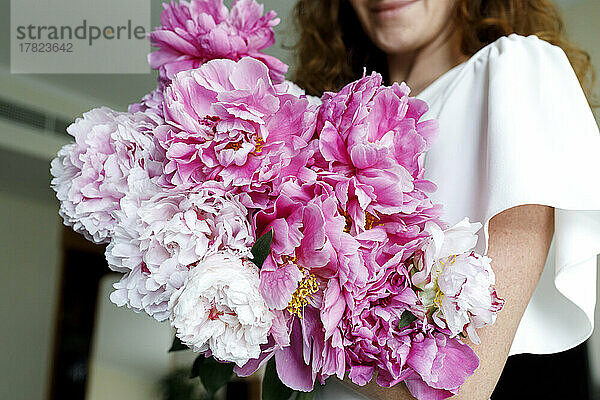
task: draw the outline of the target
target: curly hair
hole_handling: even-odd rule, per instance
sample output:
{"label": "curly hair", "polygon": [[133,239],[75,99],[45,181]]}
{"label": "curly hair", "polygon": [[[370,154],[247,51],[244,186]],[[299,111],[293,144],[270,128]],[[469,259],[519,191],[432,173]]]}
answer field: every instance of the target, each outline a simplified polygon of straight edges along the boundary
{"label": "curly hair", "polygon": [[[368,71],[376,70],[386,77],[387,73],[386,55],[374,45],[363,31],[360,22],[348,0],[298,0],[294,10],[296,26],[299,31],[299,38],[296,44],[296,66],[293,79],[310,94],[319,96],[325,91],[339,90],[343,85],[362,76],[364,66]],[[462,30],[462,40],[461,47],[464,54],[470,56],[485,46],[504,36],[514,33],[526,36],[533,34],[550,43],[561,47],[566,54],[591,105],[592,91],[595,78],[589,54],[581,48],[567,40],[563,22],[557,8],[548,0],[457,0],[455,15],[456,26]]]}

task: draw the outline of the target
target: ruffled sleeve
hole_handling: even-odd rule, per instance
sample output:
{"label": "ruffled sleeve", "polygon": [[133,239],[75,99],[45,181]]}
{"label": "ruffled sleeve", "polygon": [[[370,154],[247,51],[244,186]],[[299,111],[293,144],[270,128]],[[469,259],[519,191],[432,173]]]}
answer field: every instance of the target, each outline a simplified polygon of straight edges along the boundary
{"label": "ruffled sleeve", "polygon": [[456,223],[466,216],[484,223],[484,232],[478,244],[478,251],[487,252],[489,219],[514,206],[529,204],[549,205],[555,208],[555,232],[542,277],[522,318],[511,349],[511,354],[526,353],[546,354],[562,351],[580,344],[592,334],[596,293],[597,256],[600,252],[600,136],[597,125],[575,74],[563,50],[533,36],[525,37],[514,34],[501,38],[482,49],[467,61],[445,74],[418,96],[429,103],[430,109],[426,117],[439,119],[440,137],[427,155],[425,161],[426,177],[439,185],[433,199],[444,205],[446,219],[450,223]]}
{"label": "ruffled sleeve", "polygon": [[485,235],[487,252],[488,222],[493,216],[509,208],[524,204],[540,204],[555,207],[555,232],[542,278],[523,317],[511,349],[511,354],[524,353],[554,353],[576,346],[588,338],[593,330],[596,295],[597,256],[600,252],[600,137],[597,125],[575,74],[564,52],[559,48],[532,36],[526,37],[512,35],[498,41],[490,47],[488,56],[487,153],[486,196],[481,197],[481,209],[485,211]]}

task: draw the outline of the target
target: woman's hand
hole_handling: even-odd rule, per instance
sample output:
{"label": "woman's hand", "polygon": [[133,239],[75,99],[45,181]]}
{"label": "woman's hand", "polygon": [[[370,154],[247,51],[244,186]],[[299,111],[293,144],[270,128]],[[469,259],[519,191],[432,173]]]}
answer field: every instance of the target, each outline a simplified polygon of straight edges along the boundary
{"label": "woman's hand", "polygon": [[[554,211],[552,207],[537,205],[523,205],[506,210],[492,218],[489,223],[489,237],[488,256],[492,258],[492,265],[496,278],[496,288],[499,296],[505,299],[504,309],[498,314],[497,322],[492,326],[477,331],[483,343],[476,345],[470,344],[480,359],[480,365],[473,376],[468,379],[461,389],[459,395],[451,398],[459,400],[487,400],[491,395],[503,369],[517,328],[527,305],[536,287],[544,266],[554,231]],[[358,387],[347,380],[354,390],[374,400],[395,400],[414,399],[403,384],[390,389],[381,388],[374,381],[363,387]]]}

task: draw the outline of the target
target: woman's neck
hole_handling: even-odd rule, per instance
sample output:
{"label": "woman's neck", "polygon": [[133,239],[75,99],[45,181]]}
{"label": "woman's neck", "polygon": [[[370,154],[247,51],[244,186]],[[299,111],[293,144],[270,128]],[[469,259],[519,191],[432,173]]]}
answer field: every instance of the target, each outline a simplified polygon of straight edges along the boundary
{"label": "woman's neck", "polygon": [[461,33],[456,29],[451,29],[450,27],[424,46],[413,51],[404,53],[388,54],[387,58],[390,83],[395,82],[406,82],[411,89],[411,94],[415,95],[419,93],[439,77],[450,69],[468,59],[468,56],[464,55],[461,50]]}

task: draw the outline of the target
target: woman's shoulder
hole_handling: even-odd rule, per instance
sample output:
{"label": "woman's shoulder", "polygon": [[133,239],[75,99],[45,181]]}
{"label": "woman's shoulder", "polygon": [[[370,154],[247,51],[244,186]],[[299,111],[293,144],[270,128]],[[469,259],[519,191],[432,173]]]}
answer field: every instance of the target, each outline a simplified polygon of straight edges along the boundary
{"label": "woman's shoulder", "polygon": [[427,117],[439,119],[441,130],[463,136],[468,129],[474,141],[480,140],[482,134],[486,135],[488,143],[502,143],[501,147],[495,146],[494,151],[514,149],[515,160],[520,159],[522,151],[537,152],[540,158],[560,155],[554,153],[554,149],[566,149],[565,141],[576,143],[587,143],[598,152],[598,127],[578,79],[567,57],[561,48],[544,41],[535,36],[522,36],[514,34],[499,39],[483,48],[467,61],[448,73],[422,92],[419,97],[427,102],[430,108]]}
{"label": "woman's shoulder", "polygon": [[491,64],[502,65],[512,68],[518,67],[525,68],[528,66],[539,67],[545,64],[550,63],[547,67],[559,65],[563,67],[568,66],[571,70],[569,61],[564,52],[561,48],[543,40],[534,35],[524,36],[517,34],[513,34],[498,38],[497,40],[485,46],[472,56],[466,63],[478,64],[482,66]]}
{"label": "woman's shoulder", "polygon": [[[565,52],[559,47],[540,39],[536,35],[524,36],[512,34],[500,38],[484,48],[474,56],[469,69],[473,75],[472,81],[478,83],[488,100],[488,104],[497,115],[503,115],[502,112],[512,113],[514,118],[521,119],[543,118],[548,121],[554,121],[559,118],[565,120],[576,118],[587,121],[590,130],[596,125],[584,92],[577,76]],[[519,116],[514,115],[517,109]]]}
{"label": "woman's shoulder", "polygon": [[[490,97],[511,99],[515,96],[526,96],[530,101],[532,97],[548,91],[551,86],[557,86],[557,91],[564,90],[571,96],[584,98],[583,104],[587,105],[577,77],[565,53],[561,48],[543,40],[534,35],[526,36],[512,34],[500,38],[482,48],[466,61],[444,74],[418,95],[428,102],[433,109],[441,109],[455,97],[464,97],[467,93],[473,98],[486,98]],[[480,92],[480,96],[475,95]]]}
{"label": "woman's shoulder", "polygon": [[565,53],[561,48],[543,40],[534,35],[526,36],[512,34],[500,38],[482,48],[466,61],[443,75],[419,95],[435,109],[441,109],[457,96],[461,98],[468,94],[473,98],[506,100],[513,104],[516,97],[529,102],[529,106],[534,106],[538,100],[542,100],[549,106],[552,101],[567,97],[576,100],[578,106],[586,112],[590,110],[578,79]]}

